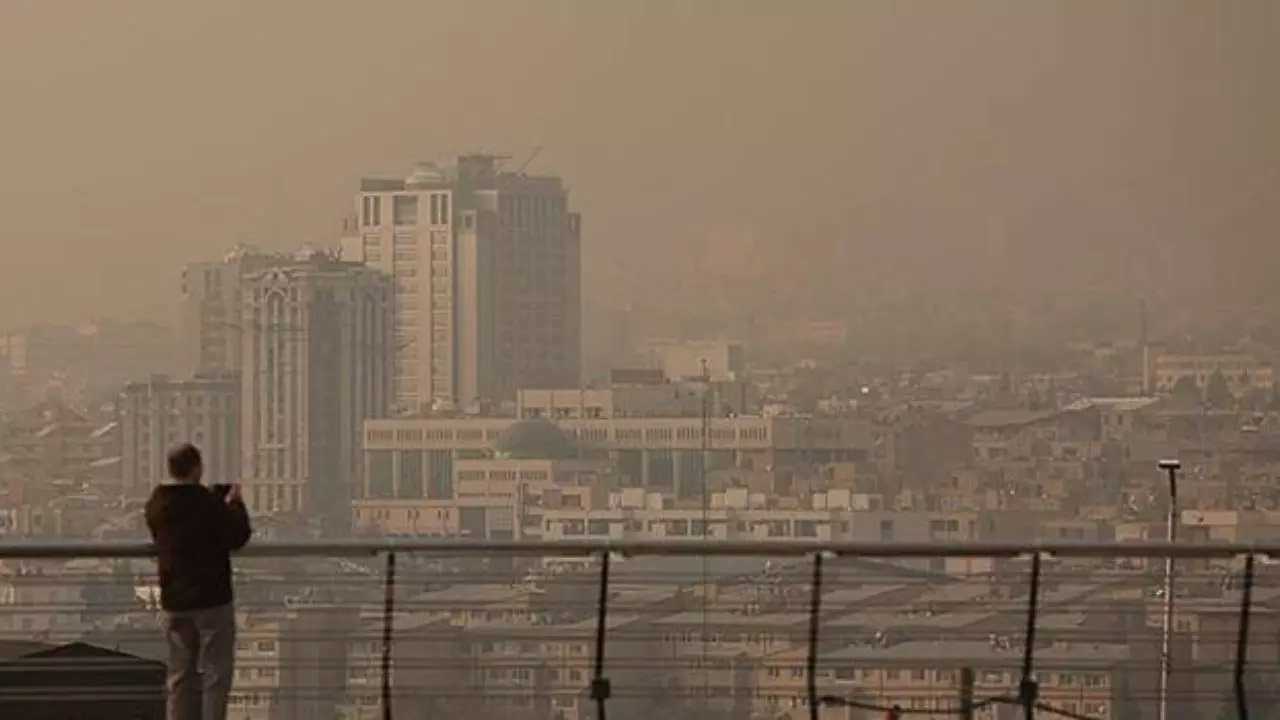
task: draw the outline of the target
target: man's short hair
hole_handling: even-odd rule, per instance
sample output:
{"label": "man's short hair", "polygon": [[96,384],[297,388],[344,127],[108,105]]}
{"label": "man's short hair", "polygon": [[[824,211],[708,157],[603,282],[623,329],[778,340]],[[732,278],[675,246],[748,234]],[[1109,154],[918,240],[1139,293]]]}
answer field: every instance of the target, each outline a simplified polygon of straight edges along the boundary
{"label": "man's short hair", "polygon": [[189,479],[202,464],[202,458],[198,449],[190,443],[185,443],[172,448],[167,457],[168,472],[171,478],[178,480]]}

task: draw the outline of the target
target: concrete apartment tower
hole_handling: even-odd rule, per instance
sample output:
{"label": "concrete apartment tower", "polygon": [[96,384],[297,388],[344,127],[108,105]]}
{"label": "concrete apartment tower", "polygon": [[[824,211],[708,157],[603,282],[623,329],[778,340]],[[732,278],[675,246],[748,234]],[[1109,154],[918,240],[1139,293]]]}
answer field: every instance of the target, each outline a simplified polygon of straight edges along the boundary
{"label": "concrete apartment tower", "polygon": [[358,493],[361,464],[361,433],[364,420],[386,416],[392,403],[393,290],[390,278],[377,270],[321,252],[303,251],[293,258],[241,275],[241,462],[246,499],[252,511],[295,513],[348,521],[351,501]]}
{"label": "concrete apartment tower", "polygon": [[260,271],[281,261],[281,255],[260,252],[242,244],[230,252],[221,261],[192,263],[184,268],[182,276],[182,299],[180,323],[185,367],[199,374],[221,374],[239,372],[241,359],[241,342],[245,329],[241,322],[241,278],[248,273]]}
{"label": "concrete apartment tower", "polygon": [[122,482],[125,495],[145,496],[152,488],[168,479],[166,458],[170,449],[179,442],[191,441],[202,449],[206,468],[205,481],[211,483],[231,483],[239,481],[241,456],[239,423],[240,387],[236,373],[201,372],[186,380],[154,375],[147,381],[127,383],[119,399],[119,413],[122,441]]}
{"label": "concrete apartment tower", "polygon": [[399,411],[417,412],[443,401],[466,406],[479,401],[514,400],[517,389],[529,387],[577,387],[581,375],[581,230],[579,214],[569,211],[567,190],[559,177],[538,177],[502,170],[500,157],[469,154],[446,168],[423,162],[406,178],[362,179],[355,215],[344,232],[343,256],[377,268],[394,277],[396,314],[395,401]]}

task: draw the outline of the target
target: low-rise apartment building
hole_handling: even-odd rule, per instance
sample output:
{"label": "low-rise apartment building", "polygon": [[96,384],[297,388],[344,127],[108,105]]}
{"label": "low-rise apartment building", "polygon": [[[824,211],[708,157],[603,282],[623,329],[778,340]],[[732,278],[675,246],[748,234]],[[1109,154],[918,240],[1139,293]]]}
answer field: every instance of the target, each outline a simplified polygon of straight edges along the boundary
{"label": "low-rise apartment building", "polygon": [[237,617],[236,670],[229,702],[232,716],[246,720],[303,720],[316,717],[331,717],[343,701],[346,678],[346,640],[357,628],[358,608],[340,605],[296,603],[270,613],[239,612]]}
{"label": "low-rise apartment building", "polygon": [[1239,393],[1252,389],[1269,390],[1274,382],[1273,368],[1251,355],[1243,353],[1223,352],[1225,353],[1199,354],[1158,353],[1150,355],[1148,366],[1148,386],[1160,392],[1169,393],[1184,378],[1192,380],[1198,389],[1205,390],[1214,376],[1220,373],[1233,393]]}
{"label": "low-rise apartment building", "polygon": [[501,446],[495,457],[452,461],[448,497],[433,498],[395,482],[400,473],[394,457],[384,455],[366,479],[364,497],[353,502],[353,520],[356,528],[375,528],[385,534],[419,537],[445,536],[510,540],[542,537],[542,513],[561,508],[584,508],[603,504],[614,481],[611,466],[601,461],[546,457],[549,452],[532,446],[514,454],[509,446]]}
{"label": "low-rise apartment building", "polygon": [[236,374],[205,374],[181,380],[160,376],[126,385],[120,397],[119,421],[122,429],[121,477],[124,490],[129,494],[144,496],[154,487],[168,479],[166,457],[171,448],[181,442],[192,442],[201,449],[207,470],[205,480],[211,483],[231,483],[239,481],[241,464],[240,431],[240,383]]}
{"label": "low-rise apartment building", "polygon": [[[940,719],[954,716],[959,699],[961,671],[967,668],[975,673],[975,698],[1016,697],[1021,674],[1022,652],[1020,647],[1007,647],[982,641],[922,642],[910,641],[887,646],[855,645],[821,654],[818,665],[825,676],[849,681],[873,703],[899,706],[919,717]],[[1132,716],[1134,674],[1144,672],[1135,668],[1129,647],[1121,643],[1065,644],[1036,648],[1035,659],[1040,702],[1062,710],[1104,720]],[[991,704],[976,710],[976,718],[1005,718],[1022,709]]]}
{"label": "low-rise apartment building", "polygon": [[512,418],[401,418],[366,421],[364,435],[364,471],[367,478],[375,467],[391,464],[404,487],[422,487],[424,497],[447,498],[455,460],[492,456],[493,446],[506,432],[549,434],[544,430],[530,431],[531,426],[556,428],[563,433],[583,459],[608,460],[617,472],[619,484],[690,498],[701,496],[704,459],[706,473],[730,467],[764,470],[773,473],[791,467],[862,460],[871,448],[870,425],[861,420],[842,418],[736,416],[711,418],[705,425],[699,417],[656,417],[593,419],[565,419],[554,425],[544,419],[518,421]]}
{"label": "low-rise apartment building", "polygon": [[[476,716],[486,711],[530,717],[557,717],[566,720],[583,720],[597,716],[588,692],[593,678],[594,644],[598,625],[594,618],[566,623],[527,624],[493,623],[475,626],[464,632],[462,652],[458,657],[468,675],[458,689],[468,699],[460,716]],[[663,700],[661,689],[666,671],[653,635],[638,615],[610,615],[605,628],[608,640],[607,675],[614,693],[609,701],[609,716],[631,720],[653,717]]]}
{"label": "low-rise apartment building", "polygon": [[616,383],[604,388],[528,389],[519,391],[517,397],[517,416],[522,419],[547,418],[555,421],[589,419],[700,417],[705,413],[712,417],[758,414],[761,409],[755,387],[743,380],[679,381],[671,382],[661,378],[659,382]]}
{"label": "low-rise apartment building", "polygon": [[[464,708],[466,699],[459,689],[466,687],[470,671],[463,654],[465,647],[461,641],[461,631],[441,617],[397,617],[390,657],[394,680],[391,697],[392,715],[397,718],[420,720],[454,714]],[[340,720],[380,720],[384,717],[382,693],[383,665],[383,619],[377,618],[365,621],[347,638],[346,665],[346,697],[337,709]]]}
{"label": "low-rise apartment building", "polygon": [[84,594],[89,582],[83,573],[101,571],[99,564],[92,560],[56,561],[19,561],[0,562],[0,637],[25,637],[45,641],[59,641],[68,642],[76,639],[88,629],[90,607]]}

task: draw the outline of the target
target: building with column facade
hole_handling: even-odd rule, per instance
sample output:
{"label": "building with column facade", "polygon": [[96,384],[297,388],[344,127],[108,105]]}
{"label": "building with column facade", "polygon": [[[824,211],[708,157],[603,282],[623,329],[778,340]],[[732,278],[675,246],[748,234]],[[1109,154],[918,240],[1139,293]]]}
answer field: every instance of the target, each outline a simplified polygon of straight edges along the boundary
{"label": "building with column facade", "polygon": [[377,270],[324,253],[304,251],[290,261],[242,276],[241,324],[243,328],[241,392],[242,467],[247,503],[254,512],[278,512],[347,518],[351,501],[359,492],[362,422],[387,415],[391,405],[393,296],[391,279]]}
{"label": "building with column facade", "polygon": [[592,507],[606,502],[615,478],[608,461],[580,459],[570,438],[547,420],[519,421],[505,429],[491,444],[484,457],[458,457],[431,467],[437,473],[449,472],[448,485],[435,481],[435,475],[425,472],[428,456],[414,452],[373,454],[363,497],[354,504],[353,524],[360,529],[376,528],[394,534],[516,540],[542,537],[542,513],[547,509]]}
{"label": "building with column facade", "polygon": [[[421,488],[427,498],[451,498],[454,462],[493,456],[493,444],[516,423],[540,422],[558,429],[574,442],[579,458],[610,462],[619,487],[636,487],[685,499],[701,497],[701,465],[703,454],[703,421],[697,417],[621,417],[617,418],[568,418],[555,423],[507,418],[391,418],[364,423],[364,477],[372,478],[380,468],[388,468],[399,479],[396,487]],[[842,418],[736,416],[711,418],[707,423],[706,460],[707,472],[733,468],[770,473],[793,465],[855,462],[866,458],[872,446],[870,428],[864,421]]]}
{"label": "building with column facade", "polygon": [[181,442],[190,442],[199,447],[204,457],[206,481],[212,483],[238,483],[240,475],[240,388],[238,375],[232,373],[204,373],[182,380],[161,376],[126,385],[121,395],[119,413],[122,441],[121,467],[122,488],[126,494],[145,495],[151,488],[167,480],[167,454],[172,447]]}
{"label": "building with column facade", "polygon": [[187,265],[182,272],[181,339],[184,361],[188,369],[202,373],[239,372],[241,360],[241,345],[244,329],[241,320],[242,289],[241,278],[247,274],[263,270],[273,265],[290,262],[290,256],[261,252],[241,244],[218,262],[200,262]]}
{"label": "building with column facade", "polygon": [[[871,440],[866,426],[858,421],[808,418],[720,418],[710,421],[706,456],[711,492],[702,494],[701,420],[697,418],[567,418],[556,423],[541,417],[533,419],[491,418],[391,419],[366,423],[364,496],[353,507],[353,524],[362,530],[375,529],[391,534],[506,539],[543,539],[554,537],[652,538],[697,536],[702,521],[714,537],[834,537],[832,527],[844,527],[853,509],[874,507],[874,501],[843,490],[813,494],[814,510],[805,513],[791,487],[775,488],[769,478],[788,478],[789,469],[810,463],[849,463],[866,457]],[[757,493],[741,485],[723,490],[724,480],[745,474],[767,479]],[[780,507],[777,498],[791,498],[793,502]]]}
{"label": "building with column facade", "polygon": [[744,381],[678,382],[616,384],[603,388],[541,389],[521,389],[517,396],[517,415],[522,419],[545,418],[556,420],[592,418],[596,419],[650,417],[666,418],[681,417],[701,417],[704,410],[711,417],[758,414],[760,409],[759,394],[753,386]]}
{"label": "building with column facade", "polygon": [[501,157],[470,155],[445,168],[423,162],[406,178],[365,178],[356,199],[357,211],[343,238],[343,256],[373,266],[396,278],[396,403],[402,411],[417,412],[443,400],[468,405],[478,401],[513,400],[518,389],[529,387],[576,387],[579,383],[581,356],[581,230],[579,214],[569,211],[568,192],[560,178],[531,176],[501,169]]}

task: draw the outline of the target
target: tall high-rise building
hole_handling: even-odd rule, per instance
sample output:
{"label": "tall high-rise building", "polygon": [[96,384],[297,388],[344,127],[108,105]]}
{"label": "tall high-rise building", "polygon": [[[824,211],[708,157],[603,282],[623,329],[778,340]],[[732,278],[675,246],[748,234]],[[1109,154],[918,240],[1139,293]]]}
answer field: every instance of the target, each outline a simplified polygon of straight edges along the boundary
{"label": "tall high-rise building", "polygon": [[362,421],[387,415],[391,404],[394,294],[390,278],[375,269],[324,253],[304,252],[290,262],[283,261],[241,276],[241,413],[242,469],[246,499],[251,509],[258,512],[290,512],[349,519],[349,504],[359,489]]}
{"label": "tall high-rise building", "polygon": [[205,481],[211,483],[231,483],[240,481],[240,390],[238,378],[232,373],[222,374],[200,374],[190,379],[176,380],[163,376],[154,376],[147,381],[128,383],[121,394],[119,412],[122,434],[122,483],[125,494],[144,494],[167,479],[167,452],[180,442],[192,442],[202,450],[205,467]]}
{"label": "tall high-rise building", "polygon": [[229,252],[221,261],[193,263],[184,268],[182,279],[182,303],[180,320],[184,360],[188,370],[204,373],[234,372],[240,369],[242,336],[245,330],[241,324],[241,279],[245,274],[258,271],[288,260],[283,255],[263,253],[242,245]]}
{"label": "tall high-rise building", "polygon": [[396,289],[396,403],[400,410],[418,410],[442,400],[468,404],[478,401],[514,399],[517,390],[526,387],[577,387],[581,377],[581,231],[579,214],[569,211],[567,190],[559,177],[537,177],[502,170],[500,157],[470,154],[447,168],[423,162],[406,178],[364,178],[356,200],[357,211],[344,236],[343,254],[393,275]]}

